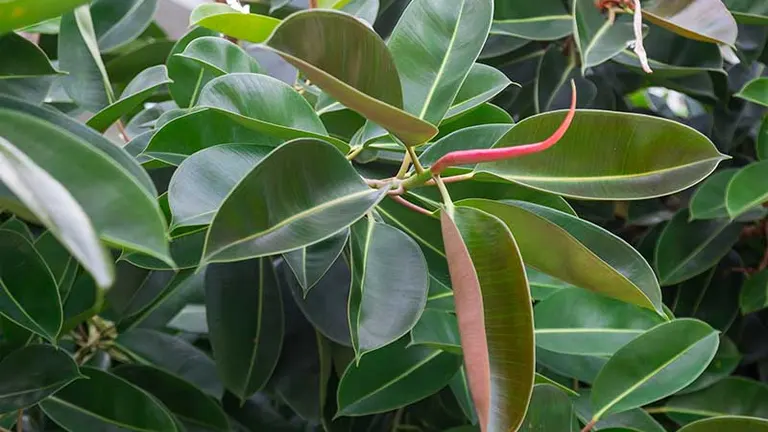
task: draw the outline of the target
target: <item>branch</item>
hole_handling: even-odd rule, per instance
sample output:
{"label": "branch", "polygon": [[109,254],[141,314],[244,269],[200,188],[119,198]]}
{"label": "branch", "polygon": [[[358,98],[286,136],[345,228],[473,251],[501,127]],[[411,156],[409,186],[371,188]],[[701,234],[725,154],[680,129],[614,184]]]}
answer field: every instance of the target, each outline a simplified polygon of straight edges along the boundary
{"label": "branch", "polygon": [[597,421],[595,418],[588,423],[586,425],[581,431],[582,432],[590,432],[597,422]]}
{"label": "branch", "polygon": [[398,203],[409,209],[428,216],[432,216],[432,213],[426,209],[423,208],[406,200],[399,195],[389,195],[389,198]]}

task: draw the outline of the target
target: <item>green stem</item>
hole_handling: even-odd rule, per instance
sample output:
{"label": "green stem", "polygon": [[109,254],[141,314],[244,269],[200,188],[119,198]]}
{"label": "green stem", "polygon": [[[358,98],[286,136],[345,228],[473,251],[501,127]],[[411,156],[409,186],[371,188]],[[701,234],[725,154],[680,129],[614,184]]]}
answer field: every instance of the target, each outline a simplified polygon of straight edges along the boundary
{"label": "green stem", "polygon": [[346,157],[350,161],[354,159],[364,150],[364,146],[358,146],[360,147],[356,147],[352,148]]}
{"label": "green stem", "polygon": [[432,173],[430,169],[427,169],[420,174],[412,176],[404,181],[403,181],[402,185],[404,189],[408,190],[416,188],[425,184],[432,178]]}
{"label": "green stem", "polygon": [[454,206],[445,184],[440,176],[435,177],[435,181],[437,185],[449,216],[453,217],[454,211]]}
{"label": "green stem", "polygon": [[204,74],[204,69],[201,69],[191,98],[189,106],[190,108],[194,106],[196,102],[199,95],[200,90]]}
{"label": "green stem", "polygon": [[406,149],[414,165],[415,170],[417,174],[422,174],[425,170],[421,164],[417,156],[413,147],[411,146],[406,146]]}

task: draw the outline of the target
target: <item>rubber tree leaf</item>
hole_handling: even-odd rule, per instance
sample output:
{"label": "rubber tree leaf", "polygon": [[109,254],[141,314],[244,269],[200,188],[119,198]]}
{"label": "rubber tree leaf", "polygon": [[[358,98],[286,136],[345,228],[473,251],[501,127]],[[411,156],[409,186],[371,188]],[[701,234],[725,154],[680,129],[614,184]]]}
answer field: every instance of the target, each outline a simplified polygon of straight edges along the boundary
{"label": "rubber tree leaf", "polygon": [[768,78],[757,78],[748,82],[744,86],[735,96],[763,106],[768,106]]}
{"label": "rubber tree leaf", "polygon": [[125,380],[110,373],[91,367],[81,367],[81,371],[85,378],[73,382],[40,404],[45,414],[60,426],[68,430],[102,430],[112,427],[120,427],[125,429],[164,432],[176,432],[178,429],[169,411],[148,393]]}
{"label": "rubber tree leaf", "polygon": [[651,22],[688,38],[713,43],[735,46],[738,30],[735,20],[721,0],[683,0],[663,1],[656,0],[643,7],[643,17]]}
{"label": "rubber tree leaf", "polygon": [[[119,161],[91,143],[52,124],[22,112],[0,107],[0,125],[4,125],[4,137],[67,190],[87,214],[101,239],[112,245],[143,252],[167,262],[172,263],[168,253],[164,218],[154,197],[133,173],[133,169],[142,170],[116,146],[108,150],[126,159]],[[48,150],[54,143],[59,151],[53,153]],[[132,164],[131,171],[124,164]]]}
{"label": "rubber tree leaf", "polygon": [[683,395],[677,395],[669,399],[664,406],[664,412],[677,423],[683,425],[707,417],[732,416],[747,416],[768,419],[768,386],[760,382],[741,377],[735,377],[726,378],[707,388],[696,392]]}
{"label": "rubber tree leaf", "polygon": [[746,432],[763,432],[768,431],[768,421],[761,419],[749,417],[727,416],[701,420],[691,424],[687,425],[679,430],[679,432],[714,432],[726,430],[736,430]]}
{"label": "rubber tree leaf", "polygon": [[575,286],[527,266],[526,271],[527,276],[528,276],[532,299],[536,301],[542,301],[562,290],[570,288],[575,288]]}
{"label": "rubber tree leaf", "polygon": [[34,4],[30,4],[25,0],[10,0],[0,4],[0,34],[4,34],[12,30],[20,29],[33,24],[56,17],[77,7],[82,4],[87,3],[87,0],[43,0]]}
{"label": "rubber tree leaf", "polygon": [[414,327],[411,331],[411,345],[424,345],[450,352],[461,354],[461,345],[458,326],[458,321],[454,313],[436,309],[426,309],[423,313]]}
{"label": "rubber tree leaf", "polygon": [[739,365],[742,359],[737,347],[733,341],[725,335],[721,335],[718,349],[713,360],[704,372],[692,383],[684,389],[678,392],[677,395],[690,394],[707,388],[729,376],[734,372]]}
{"label": "rubber tree leaf", "polygon": [[491,431],[517,429],[523,420],[533,387],[534,366],[533,317],[527,279],[518,247],[510,231],[502,221],[482,211],[467,207],[457,207],[451,217],[445,212],[441,212],[441,225],[453,288],[457,314],[469,385],[482,429]]}
{"label": "rubber tree leaf", "polygon": [[414,0],[406,8],[388,40],[387,45],[392,54],[403,88],[403,103],[406,111],[434,125],[438,125],[450,108],[471,68],[481,51],[490,28],[493,12],[493,0],[460,0],[456,2],[446,2],[439,0]]}
{"label": "rubber tree leaf", "polygon": [[763,174],[768,166],[768,161],[762,161],[760,162],[752,163],[741,169],[734,175],[728,184],[726,195],[726,205],[727,211],[731,218],[735,218],[743,214],[754,207],[759,206],[768,200],[768,182],[765,181]]}
{"label": "rubber tree leaf", "polygon": [[137,363],[153,366],[170,373],[191,383],[216,399],[220,399],[224,391],[222,384],[218,379],[214,362],[203,352],[184,340],[166,333],[147,329],[133,329],[120,335],[116,341],[116,346]]}
{"label": "rubber tree leaf", "polygon": [[[209,15],[210,5],[202,5],[193,12],[191,20],[196,24],[216,30],[237,38],[257,43],[277,53],[330,96],[344,105],[391,132],[407,145],[418,145],[426,142],[438,132],[434,126],[402,110],[403,104],[403,91],[393,58],[383,41],[373,30],[353,16],[329,10],[314,10],[298,12],[280,23],[271,18],[255,15],[233,14],[231,9],[217,8],[215,12]],[[323,34],[322,38],[312,37],[319,32]]]}
{"label": "rubber tree leaf", "polygon": [[303,295],[306,296],[310,289],[316,285],[329,270],[332,265],[338,260],[346,244],[349,237],[349,232],[345,230],[327,239],[304,248],[282,254],[286,263],[294,274],[302,289]]}
{"label": "rubber tree leaf", "polygon": [[322,139],[335,144],[344,152],[348,149],[347,144],[329,136],[321,121],[309,103],[288,84],[266,75],[239,73],[231,73],[212,80],[202,89],[197,103],[197,107],[207,107],[219,110],[247,127],[266,134],[287,140],[296,138],[311,137]]}
{"label": "rubber tree leaf", "polygon": [[0,233],[0,313],[15,323],[51,341],[56,339],[62,327],[62,305],[56,282],[47,266],[32,244],[23,236],[15,232],[2,229]]}
{"label": "rubber tree leaf", "polygon": [[492,99],[510,85],[513,84],[506,75],[494,67],[479,63],[473,64],[447,112],[445,114],[443,121],[449,120],[473,109]]}
{"label": "rubber tree leaf", "polygon": [[[594,430],[622,432],[634,431],[651,432],[666,432],[667,429],[657,422],[652,416],[642,409],[637,408],[631,410],[609,415],[605,417],[594,425]],[[578,417],[586,424],[593,416],[593,411],[590,401],[591,391],[588,389],[580,389],[580,395],[575,399],[574,404]]]}
{"label": "rubber tree leaf", "polygon": [[193,424],[199,431],[211,431],[226,432],[231,430],[226,415],[220,406],[207,395],[192,384],[161,370],[150,366],[124,364],[112,370],[115,375],[124,379],[152,395],[162,402],[175,417],[185,423]]}
{"label": "rubber tree leaf", "polygon": [[181,53],[175,54],[174,57],[187,59],[197,63],[204,68],[212,72],[215,76],[219,76],[229,73],[263,73],[263,69],[255,59],[239,46],[221,37],[204,36],[193,40],[185,47]]}
{"label": "rubber tree leaf", "polygon": [[428,280],[427,262],[416,241],[398,229],[383,223],[376,223],[372,217],[365,217],[350,228],[350,236],[352,283],[349,300],[349,317],[352,334],[352,342],[358,359],[365,353],[378,349],[399,339],[413,328],[421,315],[427,302]]}
{"label": "rubber tree leaf", "polygon": [[215,213],[232,190],[273,148],[264,146],[248,144],[224,144],[207,148],[194,154],[182,162],[171,178],[168,189],[168,199],[172,215],[171,230],[185,226],[205,225],[211,222]]}
{"label": "rubber tree leaf", "polygon": [[[487,173],[537,189],[576,198],[591,199],[643,199],[666,195],[685,189],[708,176],[725,156],[721,155],[708,138],[693,129],[676,122],[644,115],[594,110],[579,110],[566,134],[558,144],[543,152],[503,161],[479,164],[476,169],[479,173]],[[527,118],[513,127],[493,148],[506,147],[542,141],[562,122],[565,112],[541,114]],[[680,143],[670,148],[669,142]]]}
{"label": "rubber tree leaf", "polygon": [[723,0],[723,2],[733,15],[737,22],[745,24],[759,24],[763,25],[768,23],[768,5],[758,2],[754,2],[747,0]]}
{"label": "rubber tree leaf", "polygon": [[768,270],[765,270],[753,275],[746,281],[742,287],[740,295],[740,305],[743,314],[746,314],[758,311],[768,307]]}
{"label": "rubber tree leaf", "polygon": [[111,257],[101,244],[91,222],[80,205],[64,187],[11,143],[0,137],[0,179],[36,218],[42,224],[47,227],[54,236],[61,241],[64,245],[92,275],[102,289],[110,286],[114,280],[114,271]]}
{"label": "rubber tree leaf", "polygon": [[573,0],[573,25],[576,44],[581,57],[581,65],[582,73],[589,68],[602,64],[621,52],[634,38],[634,32],[630,17],[618,16],[612,24],[602,13],[593,0]]}
{"label": "rubber tree leaf", "polygon": [[435,393],[448,384],[461,366],[461,356],[422,346],[407,347],[407,337],[397,342],[372,352],[360,359],[359,363],[351,362],[341,377],[337,395],[338,416],[358,416],[390,411],[414,403]]}
{"label": "rubber tree leaf", "polygon": [[547,0],[536,2],[508,2],[501,0],[495,0],[495,6],[493,24],[491,30],[491,34],[502,34],[530,40],[556,40],[570,35],[573,31],[573,23],[572,18],[561,2],[554,0]]}
{"label": "rubber tree leaf", "polygon": [[[515,235],[523,257],[527,265],[571,284],[661,313],[661,294],[658,283],[652,269],[639,253],[624,241],[605,230],[589,222],[570,215],[535,204],[518,201],[496,202],[488,200],[468,199],[460,203],[492,214],[501,220]],[[557,254],[547,253],[541,247],[542,241],[562,252]]]}
{"label": "rubber tree leaf", "polygon": [[571,94],[570,82],[573,81],[577,89],[577,107],[589,106],[597,94],[597,88],[591,81],[582,77],[577,67],[576,57],[563,55],[562,51],[553,45],[549,47],[539,63],[534,84],[535,95],[534,100],[534,106],[537,113],[568,108],[570,104]]}
{"label": "rubber tree leaf", "polygon": [[578,432],[579,427],[572,401],[569,396],[557,387],[549,384],[538,384],[534,386],[529,408],[519,431],[524,432],[547,431]]}
{"label": "rubber tree leaf", "polygon": [[768,160],[768,117],[763,119],[763,120],[758,133],[756,143],[756,152],[759,160]]}
{"label": "rubber tree leaf", "polygon": [[169,76],[173,82],[168,87],[173,99],[180,108],[189,108],[195,103],[200,91],[207,82],[217,76],[214,70],[205,67],[198,62],[176,55],[182,54],[189,45],[196,39],[206,37],[214,37],[221,39],[218,32],[201,27],[193,27],[175,43],[166,57],[166,64]]}
{"label": "rubber tree leaf", "polygon": [[114,315],[109,317],[119,326],[129,318],[141,312],[161,295],[174,279],[174,271],[152,271],[136,267],[126,261],[122,261],[117,264],[116,284],[105,294],[109,304],[109,309]]}
{"label": "rubber tree leaf", "polygon": [[[209,262],[219,262],[273,255],[297,249],[325,239],[339,232],[365,214],[382,199],[387,192],[386,188],[379,190],[369,188],[342,154],[330,144],[315,139],[298,139],[285,144],[275,150],[247,175],[232,191],[213,218],[206,242],[204,259]],[[290,172],[284,167],[293,167]],[[295,203],[302,203],[300,208]]]}
{"label": "rubber tree leaf", "polygon": [[730,218],[726,206],[726,195],[729,183],[739,170],[736,167],[717,171],[701,183],[692,197],[689,204],[690,220],[700,220],[724,218]]}
{"label": "rubber tree leaf", "polygon": [[8,413],[29,407],[55,393],[62,388],[81,377],[77,365],[71,357],[65,352],[49,345],[29,345],[8,355],[0,364],[0,409],[0,413]]}
{"label": "rubber tree leaf", "polygon": [[134,252],[124,253],[119,260],[123,261],[127,261],[138,267],[151,270],[177,270],[194,269],[198,267],[200,262],[202,252],[207,231],[207,227],[202,227],[185,232],[183,231],[171,237],[170,242],[171,256],[174,260],[175,266],[171,267],[166,263],[148,255]]}
{"label": "rubber tree leaf", "polygon": [[609,356],[638,336],[663,321],[659,315],[647,310],[584,290],[573,288],[559,291],[537,304],[533,311],[536,329],[536,345],[548,350],[567,354]]}
{"label": "rubber tree leaf", "polygon": [[83,322],[99,313],[102,309],[104,302],[104,291],[98,287],[88,273],[81,273],[75,277],[63,306],[63,324],[61,328],[60,334],[66,334],[73,330]]}
{"label": "rubber tree leaf", "polygon": [[274,370],[278,360],[283,342],[284,319],[281,295],[271,263],[268,258],[233,263],[210,265],[206,271],[206,306],[209,334],[218,372],[226,388],[244,401],[264,386]]}
{"label": "rubber tree leaf", "polygon": [[69,74],[61,78],[63,87],[71,99],[81,107],[92,112],[97,112],[114,102],[114,97],[108,75],[99,51],[90,10],[87,6],[83,5],[76,8],[73,12],[63,15],[58,40],[58,53],[59,67]]}
{"label": "rubber tree leaf", "polygon": [[687,210],[682,210],[665,226],[657,242],[654,264],[659,276],[659,280],[662,286],[672,285],[694,277],[713,267],[721,258],[725,256],[738,239],[741,231],[741,224],[735,223],[722,219],[695,221],[689,221],[689,214]]}
{"label": "rubber tree leaf", "polygon": [[718,347],[719,339],[716,331],[703,322],[691,319],[678,319],[655,327],[618,350],[608,361],[597,377],[592,388],[591,399],[595,413],[592,420],[599,419],[607,415],[624,411],[651,403],[670,395],[690,384],[703,372],[713,358]]}
{"label": "rubber tree leaf", "polygon": [[355,16],[365,21],[371,25],[373,25],[378,15],[380,4],[380,0],[335,0],[325,6],[322,4],[324,0],[320,0],[317,6],[336,9]]}
{"label": "rubber tree leaf", "polygon": [[152,96],[155,91],[160,87],[169,84],[171,81],[164,65],[157,65],[144,70],[138,75],[128,84],[118,100],[93,116],[86,124],[99,132],[103,132],[124,115],[128,113],[137,107],[143,102]]}
{"label": "rubber tree leaf", "polygon": [[0,56],[9,60],[0,65],[0,77],[3,79],[15,79],[35,77],[61,74],[52,63],[44,51],[35,44],[23,37],[15,33],[9,33],[0,37]]}
{"label": "rubber tree leaf", "polygon": [[95,0],[91,6],[91,13],[93,17],[94,27],[99,49],[103,52],[113,51],[131,42],[142,34],[149,26],[158,8],[158,0]]}

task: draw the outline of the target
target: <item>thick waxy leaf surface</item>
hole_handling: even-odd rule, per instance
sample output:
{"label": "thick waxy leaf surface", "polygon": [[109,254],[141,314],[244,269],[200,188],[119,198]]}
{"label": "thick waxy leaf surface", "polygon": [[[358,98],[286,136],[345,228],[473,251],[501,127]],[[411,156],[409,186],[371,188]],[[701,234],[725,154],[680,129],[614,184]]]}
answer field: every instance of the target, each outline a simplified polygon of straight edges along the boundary
{"label": "thick waxy leaf surface", "polygon": [[655,0],[643,8],[643,16],[650,21],[688,38],[708,42],[735,46],[738,29],[735,20],[721,0]]}
{"label": "thick waxy leaf surface", "polygon": [[217,403],[195,386],[183,380],[168,373],[150,366],[136,365],[122,365],[112,371],[115,375],[128,381],[156,397],[165,405],[172,414],[185,423],[193,424],[200,431],[209,431],[228,432],[230,428],[226,415]]}
{"label": "thick waxy leaf surface", "polygon": [[582,72],[591,67],[597,66],[618,54],[635,38],[630,17],[620,16],[612,24],[601,12],[593,0],[573,0],[573,6],[574,34],[576,43],[578,47],[582,62]]}
{"label": "thick waxy leaf surface", "polygon": [[445,114],[445,119],[447,120],[460,115],[487,102],[509,86],[512,83],[506,75],[497,69],[487,65],[479,63],[473,64],[447,112]]}
{"label": "thick waxy leaf surface", "polygon": [[137,431],[174,432],[178,430],[171,415],[164,406],[142,389],[110,373],[91,367],[82,367],[81,371],[86,379],[80,379],[70,384],[45,401],[40,404],[46,415],[59,425],[67,430],[108,430],[112,428],[120,428]]}
{"label": "thick waxy leaf surface", "polygon": [[532,390],[535,364],[534,356],[533,321],[529,289],[520,252],[512,234],[502,221],[482,211],[467,207],[457,207],[451,217],[444,211],[441,215],[441,224],[452,284],[469,385],[482,429],[490,431],[516,429],[523,421]]}
{"label": "thick waxy leaf surface", "polygon": [[575,56],[567,56],[555,45],[551,45],[546,52],[539,63],[534,84],[534,107],[537,113],[569,108],[571,99],[571,81],[576,86],[577,100],[577,107],[589,106],[596,96],[597,90],[595,85],[589,80],[582,77],[577,64]]}
{"label": "thick waxy leaf surface", "polygon": [[406,111],[435,125],[439,124],[451,106],[473,64],[483,47],[490,27],[493,13],[493,0],[459,0],[452,2],[437,0],[414,0],[407,7],[388,40],[387,45],[393,56],[403,87],[403,103]]}
{"label": "thick waxy leaf surface", "polygon": [[339,232],[365,214],[385,196],[386,189],[376,190],[369,188],[342,154],[330,144],[311,139],[300,139],[285,144],[274,151],[247,175],[232,191],[214,217],[208,235],[204,256],[207,261],[227,261],[272,255],[289,251],[318,242]]}
{"label": "thick waxy leaf surface", "polygon": [[397,340],[411,330],[418,320],[427,302],[428,282],[427,262],[417,243],[410,237],[398,229],[383,223],[376,223],[372,217],[367,217],[352,225],[350,232],[352,283],[349,300],[349,317],[353,344],[358,358],[367,352],[375,350]]}
{"label": "thick waxy leaf surface", "polygon": [[[486,200],[469,199],[462,201],[462,205],[474,207],[491,214],[502,220],[515,235],[523,257],[528,265],[568,283],[646,308],[661,312],[661,293],[653,271],[639,253],[621,239],[595,225],[571,215],[534,204],[520,201],[497,202]],[[556,254],[541,248],[542,241],[560,252]]]}
{"label": "thick waxy leaf surface", "polygon": [[731,168],[718,171],[709,177],[699,185],[689,204],[690,220],[699,220],[725,218],[730,218],[726,205],[726,195],[729,183],[739,170],[735,168]]}
{"label": "thick waxy leaf surface", "polygon": [[0,35],[15,29],[19,29],[60,15],[65,12],[70,11],[79,5],[89,2],[86,0],[42,0],[35,3],[30,3],[26,0],[11,0],[0,3]]}
{"label": "thick waxy leaf surface", "polygon": [[703,372],[714,356],[719,342],[717,332],[705,323],[697,320],[687,319],[680,319],[659,325],[626,345],[614,354],[600,372],[592,388],[591,400],[595,413],[593,418],[598,419],[612,413],[617,413],[641,406],[668,396],[683,388],[692,382]]}
{"label": "thick waxy leaf surface", "polygon": [[[594,430],[618,432],[665,432],[668,430],[657,422],[652,416],[641,409],[634,409],[607,416],[595,424]],[[574,402],[574,406],[580,419],[585,423],[589,421],[593,415],[593,411],[590,401],[591,391],[588,389],[580,389],[580,395]]]}
{"label": "thick waxy leaf surface", "polygon": [[[5,138],[66,189],[80,205],[90,219],[101,239],[113,245],[143,252],[170,263],[165,235],[165,223],[156,200],[133,173],[114,158],[85,140],[39,119],[18,111],[0,108],[0,124]],[[124,152],[114,146],[112,150],[125,157]],[[51,145],[55,145],[58,151],[50,152]],[[126,158],[136,169],[141,170],[137,165]]]}
{"label": "thick waxy leaf surface", "polygon": [[62,326],[62,306],[56,282],[48,267],[34,247],[23,235],[0,228],[0,313],[15,323],[49,340],[55,340]]}
{"label": "thick waxy leaf surface", "polygon": [[664,406],[664,412],[679,424],[685,424],[706,417],[714,417],[730,415],[737,416],[747,416],[768,419],[768,386],[760,382],[740,377],[728,377],[705,389],[692,393],[672,397]]}
{"label": "thick waxy leaf surface", "polygon": [[224,144],[207,148],[194,154],[185,160],[174,173],[168,188],[168,200],[173,217],[171,225],[172,229],[186,226],[210,224],[214,215],[231,191],[273,148],[264,146],[245,144]]}
{"label": "thick waxy leaf surface", "polygon": [[282,22],[278,19],[263,15],[249,14],[244,14],[228,6],[220,4],[206,4],[200,6],[193,10],[190,19],[191,25],[196,25],[212,29],[230,36],[237,39],[258,43],[262,42],[267,39],[274,30]]}
{"label": "thick waxy leaf surface", "polygon": [[740,305],[743,314],[746,314],[758,311],[768,307],[768,270],[764,270],[751,276],[742,287],[740,297]]}
{"label": "thick waxy leaf surface", "polygon": [[[502,178],[535,188],[571,197],[591,199],[640,199],[671,194],[695,184],[710,174],[724,157],[705,136],[695,130],[676,122],[644,115],[592,110],[579,110],[568,131],[558,144],[543,152],[504,161],[478,164],[477,171],[490,173]],[[522,120],[493,147],[507,147],[540,141],[546,138],[557,128],[565,114],[558,112],[538,115]],[[674,147],[669,146],[670,141],[677,143]]]}
{"label": "thick waxy leaf surface", "polygon": [[726,205],[727,211],[731,218],[736,218],[754,207],[759,206],[768,200],[768,180],[766,180],[765,172],[768,167],[768,161],[763,161],[750,164],[736,173],[728,184],[726,196]]}
{"label": "thick waxy leaf surface", "polygon": [[[279,54],[331,97],[389,131],[409,145],[417,145],[425,142],[438,133],[434,126],[402,110],[403,104],[403,92],[395,63],[384,42],[370,28],[353,16],[329,10],[314,10],[295,13],[285,20],[276,23],[274,19],[252,15],[221,13],[198,19],[204,5],[193,12],[192,19],[198,25],[217,30],[237,38],[259,43]],[[248,25],[258,23],[258,27]]]}
{"label": "thick waxy leaf surface", "polygon": [[522,425],[518,431],[523,432],[550,431],[573,432],[577,432],[579,429],[574,407],[569,395],[565,393],[557,387],[549,384],[537,384],[534,387],[529,407]]}
{"label": "thick waxy leaf surface", "polygon": [[423,313],[411,332],[411,345],[426,345],[458,354],[462,353],[457,319],[454,313],[446,311],[434,309],[426,309]]}
{"label": "thick waxy leaf surface", "polygon": [[141,35],[150,24],[158,8],[159,0],[95,0],[91,6],[91,13],[93,17],[96,36],[99,48],[102,52],[113,51],[118,48],[125,45]]}
{"label": "thick waxy leaf surface", "polygon": [[343,375],[339,384],[337,399],[338,411],[337,415],[356,416],[389,411],[418,401],[434,393],[448,384],[461,366],[461,357],[424,346],[415,346],[407,347],[407,339],[405,338],[393,344],[372,352],[361,358],[358,364],[350,363]]}
{"label": "thick waxy leaf surface", "polygon": [[283,341],[284,318],[281,296],[272,265],[268,258],[208,266],[206,270],[206,308],[209,334],[219,375],[227,389],[244,400],[262,388],[271,375],[278,361]]}
{"label": "thick waxy leaf surface", "polygon": [[76,364],[66,352],[49,345],[31,345],[11,353],[0,362],[0,413],[6,413],[29,407],[46,398],[73,381],[81,377]]}
{"label": "thick waxy leaf surface", "polygon": [[725,335],[721,335],[718,349],[713,360],[704,372],[692,383],[684,389],[678,392],[677,395],[688,394],[707,388],[727,377],[738,367],[742,359],[737,347],[733,341]]}
{"label": "thick waxy leaf surface", "polygon": [[61,73],[51,63],[44,51],[35,44],[23,37],[15,33],[10,33],[0,37],[0,56],[9,60],[5,61],[0,67],[0,76],[4,79],[15,79],[51,75],[55,75]]}
{"label": "thick waxy leaf surface", "polygon": [[764,432],[768,431],[768,420],[749,417],[726,416],[722,417],[701,420],[685,426],[678,431],[681,432],[714,432],[725,431],[754,432]]}
{"label": "thick waxy leaf surface", "polygon": [[302,288],[303,293],[305,297],[311,288],[318,283],[340,256],[349,237],[349,232],[345,230],[325,240],[295,251],[284,253],[283,256]]}
{"label": "thick waxy leaf surface", "polygon": [[766,106],[768,106],[768,78],[758,78],[747,83],[736,96],[754,103]]}
{"label": "thick waxy leaf surface", "polygon": [[194,40],[185,47],[184,51],[174,56],[194,61],[211,72],[216,76],[223,75],[227,73],[263,73],[262,68],[256,60],[239,46],[223,38],[219,37],[205,36]]}
{"label": "thick waxy leaf surface", "polygon": [[735,223],[722,219],[695,221],[689,221],[689,215],[687,209],[679,212],[665,227],[657,242],[655,260],[655,266],[662,286],[671,285],[684,281],[702,273],[713,266],[724,256],[738,240],[741,230],[741,224]]}
{"label": "thick waxy leaf surface", "polygon": [[81,107],[93,112],[97,112],[111,104],[114,100],[111,85],[97,43],[89,6],[80,6],[73,11],[63,15],[58,40],[58,53],[59,67],[69,75],[62,77],[62,84],[69,97]]}
{"label": "thick waxy leaf surface", "polygon": [[214,37],[219,38],[219,33],[203,27],[193,27],[174,44],[165,58],[169,76],[174,81],[168,87],[174,102],[181,108],[189,108],[195,103],[200,91],[206,83],[218,75],[212,70],[193,60],[175,55],[182,54],[189,45],[196,39],[206,37]]}
{"label": "thick waxy leaf surface", "polygon": [[215,398],[220,399],[223,393],[223,388],[221,383],[217,378],[216,368],[213,361],[204,353],[184,340],[162,332],[144,329],[134,329],[120,335],[115,344],[138,363],[151,365],[171,373],[193,384]]}
{"label": "thick waxy leaf surface", "polygon": [[660,316],[648,310],[580,289],[573,288],[559,291],[536,305],[534,312],[537,345],[548,350],[567,354],[608,356],[647,330],[664,321]]}
{"label": "thick waxy leaf surface", "polygon": [[111,257],[101,244],[91,222],[82,208],[66,189],[11,143],[0,137],[0,179],[36,218],[40,222],[49,229],[91,274],[100,286],[105,288],[111,285],[114,279],[114,271]]}
{"label": "thick waxy leaf surface", "polygon": [[122,116],[134,109],[151,96],[158,88],[171,82],[168,76],[167,70],[164,65],[157,65],[144,70],[129,83],[118,100],[98,113],[93,116],[87,123],[87,125],[101,132],[107,129]]}
{"label": "thick waxy leaf surface", "polygon": [[509,2],[502,0],[495,0],[494,18],[491,33],[507,35],[532,40],[554,40],[562,38],[572,33],[573,29],[573,23],[571,15],[565,9],[562,2],[555,0],[547,0],[535,2]]}
{"label": "thick waxy leaf surface", "polygon": [[723,2],[737,21],[746,24],[768,24],[768,4],[760,2],[754,2],[750,0],[723,0]]}

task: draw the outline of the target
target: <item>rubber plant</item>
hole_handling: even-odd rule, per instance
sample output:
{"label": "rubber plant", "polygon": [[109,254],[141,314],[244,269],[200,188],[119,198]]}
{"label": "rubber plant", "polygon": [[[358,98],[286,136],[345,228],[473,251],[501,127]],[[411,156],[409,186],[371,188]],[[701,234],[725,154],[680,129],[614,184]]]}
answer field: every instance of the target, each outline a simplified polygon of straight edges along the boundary
{"label": "rubber plant", "polygon": [[768,89],[768,8],[756,0],[537,0],[422,0],[210,1],[191,11],[187,33],[172,38],[155,22],[159,0],[0,0],[0,431],[245,431],[406,432],[768,431],[767,227]]}

